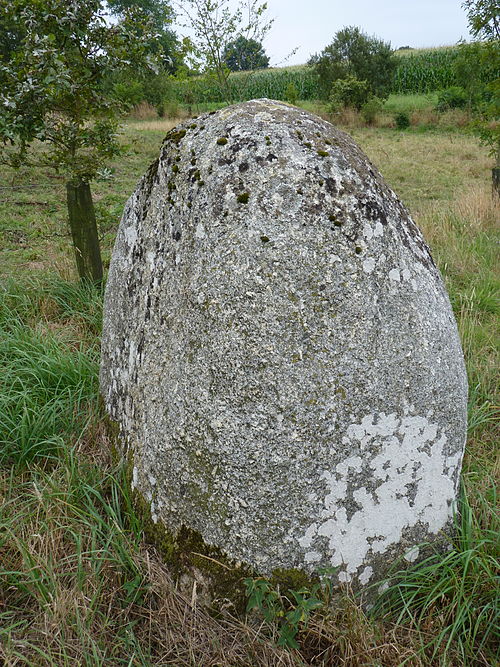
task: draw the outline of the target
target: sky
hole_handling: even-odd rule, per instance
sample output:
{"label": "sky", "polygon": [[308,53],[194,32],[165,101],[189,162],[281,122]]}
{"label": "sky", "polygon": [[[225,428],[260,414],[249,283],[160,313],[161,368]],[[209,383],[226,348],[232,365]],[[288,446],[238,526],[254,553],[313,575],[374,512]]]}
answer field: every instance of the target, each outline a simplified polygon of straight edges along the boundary
{"label": "sky", "polygon": [[[336,32],[346,26],[357,26],[367,33],[390,42],[393,48],[407,45],[415,48],[456,44],[461,38],[469,40],[466,15],[461,6],[463,0],[267,0],[269,18],[275,19],[270,32],[263,43],[272,66],[304,64],[312,54],[321,52],[332,40]],[[285,60],[296,47],[296,53]],[[236,6],[236,0],[230,0],[232,6]]]}

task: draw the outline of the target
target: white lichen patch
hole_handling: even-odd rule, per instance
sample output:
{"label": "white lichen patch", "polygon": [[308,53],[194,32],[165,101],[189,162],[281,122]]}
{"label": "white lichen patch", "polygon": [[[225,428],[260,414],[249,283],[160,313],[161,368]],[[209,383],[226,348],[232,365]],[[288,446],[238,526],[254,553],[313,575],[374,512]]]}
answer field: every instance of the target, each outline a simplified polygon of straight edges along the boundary
{"label": "white lichen patch", "polygon": [[[358,451],[361,455],[352,455],[336,465],[334,469],[324,471],[323,478],[327,486],[327,493],[323,500],[321,509],[314,512],[320,514],[324,521],[312,524],[298,543],[305,549],[314,551],[317,541],[327,538],[331,556],[331,566],[345,566],[344,580],[350,580],[373,555],[385,553],[391,546],[400,542],[405,530],[422,523],[430,534],[436,534],[446,525],[453,513],[453,502],[456,496],[455,472],[461,463],[461,452],[447,457],[446,450],[447,437],[437,424],[430,422],[427,416],[367,414],[360,422],[349,426],[342,442],[352,451]],[[370,569],[366,567],[359,576],[360,583],[365,584],[371,575]],[[407,560],[412,561],[418,557],[418,550],[412,549],[406,553]],[[349,502],[357,509],[348,516]]]}
{"label": "white lichen patch", "polygon": [[363,271],[368,274],[372,273],[375,268],[376,263],[374,258],[369,258],[363,261]]}
{"label": "white lichen patch", "polygon": [[416,561],[417,560],[419,556],[420,550],[418,546],[415,546],[410,549],[404,554],[404,558],[407,562],[411,563]]}

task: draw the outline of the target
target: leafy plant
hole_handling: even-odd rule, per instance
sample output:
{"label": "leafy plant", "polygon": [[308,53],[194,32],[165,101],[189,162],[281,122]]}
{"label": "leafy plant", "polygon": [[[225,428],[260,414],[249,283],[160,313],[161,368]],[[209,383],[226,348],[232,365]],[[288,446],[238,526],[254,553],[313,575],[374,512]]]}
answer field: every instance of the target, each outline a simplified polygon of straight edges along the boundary
{"label": "leafy plant", "polygon": [[285,92],[286,100],[291,104],[295,105],[297,102],[299,93],[297,89],[297,88],[293,82],[290,82],[287,87]]}
{"label": "leafy plant", "polygon": [[350,107],[360,110],[370,97],[370,91],[367,81],[362,81],[353,76],[349,75],[344,78],[336,80],[332,85],[330,99],[330,110],[336,111],[344,107]]}
{"label": "leafy plant", "polygon": [[395,119],[396,127],[401,130],[406,129],[410,126],[410,118],[407,112],[400,112],[395,115]]}
{"label": "leafy plant", "polygon": [[465,108],[468,103],[468,96],[466,91],[462,88],[458,86],[453,86],[439,92],[438,99],[436,106],[436,110],[440,111],[444,111],[455,108]]}
{"label": "leafy plant", "polygon": [[249,578],[244,580],[248,599],[247,606],[247,612],[257,609],[269,623],[279,621],[280,627],[278,645],[290,648],[299,648],[296,637],[300,630],[306,628],[312,611],[323,606],[325,602],[320,598],[321,590],[320,584],[316,584],[310,589],[304,587],[297,591],[290,590],[289,594],[293,599],[283,597],[278,590],[274,589],[268,580],[261,578],[253,579]]}
{"label": "leafy plant", "polygon": [[377,97],[373,96],[365,102],[361,108],[361,114],[368,125],[372,125],[376,118],[377,114],[379,114],[382,109],[384,105],[384,101]]}
{"label": "leafy plant", "polygon": [[337,32],[331,44],[326,47],[320,54],[312,57],[309,62],[319,79],[320,93],[323,98],[328,99],[331,95],[333,82],[350,77],[366,82],[369,93],[386,99],[390,91],[396,63],[390,44],[374,37],[368,36],[357,27],[350,26]]}

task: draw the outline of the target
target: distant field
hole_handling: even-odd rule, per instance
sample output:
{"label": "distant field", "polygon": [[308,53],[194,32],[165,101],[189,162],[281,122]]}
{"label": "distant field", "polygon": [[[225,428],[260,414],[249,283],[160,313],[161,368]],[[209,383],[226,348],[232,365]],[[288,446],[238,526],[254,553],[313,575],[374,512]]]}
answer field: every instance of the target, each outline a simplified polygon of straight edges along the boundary
{"label": "distant field", "polygon": [[[457,84],[453,67],[459,51],[457,46],[445,46],[436,48],[399,50],[395,52],[398,59],[398,65],[394,75],[392,92],[400,94],[429,93],[437,91]],[[319,98],[319,90],[318,81],[313,69],[305,65],[294,66],[231,74],[229,80],[231,98],[238,101],[263,97],[287,101],[289,95],[288,86],[293,85],[300,100],[315,100]],[[181,103],[203,104],[224,102],[224,96],[216,80],[209,77],[197,77],[172,83],[172,95]]]}

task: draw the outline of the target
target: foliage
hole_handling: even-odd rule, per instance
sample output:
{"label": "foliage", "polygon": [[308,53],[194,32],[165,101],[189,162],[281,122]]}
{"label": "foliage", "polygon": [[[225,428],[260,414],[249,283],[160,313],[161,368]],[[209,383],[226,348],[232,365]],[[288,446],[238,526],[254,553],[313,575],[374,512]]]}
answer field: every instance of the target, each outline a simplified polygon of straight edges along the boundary
{"label": "foliage", "polygon": [[295,105],[297,102],[299,96],[299,92],[297,88],[293,82],[290,82],[287,86],[285,91],[285,95],[286,101],[287,101],[291,104]]}
{"label": "foliage", "polygon": [[292,599],[284,598],[272,585],[268,580],[261,578],[255,579],[244,579],[248,599],[247,604],[247,613],[255,609],[261,612],[267,622],[271,623],[278,621],[280,625],[280,633],[277,645],[298,649],[299,645],[296,640],[298,632],[306,628],[312,611],[323,606],[324,602],[321,598],[321,589],[320,584],[316,584],[310,589],[304,587],[297,591],[288,591]]}
{"label": "foliage", "polygon": [[465,108],[469,102],[469,98],[466,91],[461,87],[457,86],[453,86],[439,92],[436,106],[436,110],[440,111],[444,111],[455,108]]}
{"label": "foliage", "polygon": [[457,520],[457,534],[447,553],[432,553],[417,565],[407,570],[396,571],[388,580],[388,588],[377,598],[373,612],[377,616],[390,614],[398,624],[407,623],[416,628],[429,625],[432,619],[439,619],[442,630],[428,640],[422,648],[422,652],[431,650],[431,662],[438,656],[446,665],[451,652],[458,651],[460,664],[472,664],[480,656],[490,664],[496,664],[499,657],[500,640],[497,589],[497,575],[500,564],[498,544],[498,519],[493,510],[483,502],[483,526],[474,516],[464,490],[460,509],[461,515]]}
{"label": "foliage", "polygon": [[384,101],[379,98],[375,96],[373,96],[365,102],[361,108],[361,114],[363,118],[368,125],[372,125],[374,122],[378,113],[382,110],[384,105]]}
{"label": "foliage", "polygon": [[78,269],[82,279],[101,280],[102,266],[89,185],[106,162],[118,153],[117,122],[120,105],[118,98],[109,91],[109,78],[116,69],[130,69],[144,64],[148,33],[148,21],[135,12],[127,12],[119,24],[111,26],[106,21],[105,8],[101,0],[76,0],[69,5],[65,0],[43,0],[27,2],[23,0],[1,0],[2,15],[14,24],[23,26],[23,37],[2,68],[2,102],[0,106],[0,138],[3,142],[0,159],[16,167],[29,162],[29,150],[34,141],[42,141],[46,150],[37,156],[45,165],[65,174],[68,190],[68,211]]}
{"label": "foliage", "polygon": [[392,78],[396,65],[396,61],[389,44],[375,37],[370,37],[356,27],[347,27],[337,32],[331,44],[326,47],[320,54],[312,57],[309,62],[313,67],[319,79],[320,95],[325,99],[330,97],[332,86],[335,81],[346,78],[350,76],[367,82],[369,92],[382,98],[387,97],[391,89]]}
{"label": "foliage", "polygon": [[261,43],[271,26],[272,22],[265,19],[266,3],[258,5],[258,0],[239,0],[236,10],[231,10],[229,0],[187,0],[179,7],[186,25],[194,35],[189,41],[191,62],[195,69],[199,69],[213,77],[220,90],[220,94],[227,101],[232,101],[231,88],[228,84],[230,70],[225,60],[225,54],[230,45],[235,43],[239,37]]}
{"label": "foliage", "polygon": [[468,83],[473,78],[470,74],[477,66],[473,60],[477,59],[488,67],[492,63],[496,77],[488,79],[485,89],[485,93],[479,107],[479,116],[474,123],[474,129],[483,143],[489,147],[491,155],[496,158],[496,169],[493,173],[493,184],[499,194],[498,188],[499,184],[498,171],[500,167],[500,81],[499,77],[500,69],[500,21],[497,0],[466,0],[462,6],[466,9],[470,28],[476,39],[482,38],[486,42],[480,47],[475,47],[474,52],[463,50],[464,62],[464,71],[469,72]]}
{"label": "foliage", "polygon": [[400,112],[395,115],[395,119],[396,127],[401,130],[408,128],[410,125],[410,118],[407,112]]}
{"label": "foliage", "polygon": [[462,3],[462,7],[466,10],[471,33],[477,39],[482,39],[490,41],[500,39],[500,16],[498,0],[466,0]]}
{"label": "foliage", "polygon": [[120,106],[108,95],[106,77],[118,67],[123,68],[142,58],[142,45],[132,38],[131,30],[137,17],[130,15],[118,26],[108,27],[105,22],[104,8],[99,0],[73,3],[69,9],[65,0],[45,0],[39,3],[15,0],[7,5],[11,17],[26,26],[26,34],[18,49],[3,67],[4,84],[2,104],[0,108],[0,137],[11,146],[12,150],[4,150],[3,157],[15,165],[26,160],[28,147],[35,139],[45,142],[47,152],[42,156],[45,163],[67,173],[68,177],[87,182],[94,178],[101,164],[117,153],[116,130],[116,116]]}
{"label": "foliage", "polygon": [[113,85],[113,91],[118,100],[122,103],[125,108],[130,108],[137,105],[145,99],[144,87],[140,81],[132,79],[127,81],[124,77],[124,80],[115,82]]}
{"label": "foliage", "polygon": [[362,81],[348,74],[345,78],[337,79],[333,84],[331,88],[330,101],[330,107],[332,111],[337,111],[343,107],[350,107],[359,110],[367,102],[370,95],[369,85],[367,81]]}
{"label": "foliage", "polygon": [[451,48],[433,49],[407,53],[397,57],[397,63],[391,87],[391,91],[395,93],[426,93],[446,88],[455,84],[454,62],[458,54],[457,48]]}
{"label": "foliage", "polygon": [[[182,47],[175,34],[170,27],[174,17],[171,0],[107,0],[106,4],[112,14],[122,19],[132,10],[139,10],[148,21],[149,28],[154,32],[154,40],[147,40],[146,48],[148,52],[156,57],[161,66],[161,69],[172,74],[183,64],[183,58]],[[141,29],[139,25],[135,33],[140,37]]]}
{"label": "foliage", "polygon": [[287,100],[287,88],[291,83],[297,90],[299,100],[309,100],[318,98],[318,89],[316,76],[310,68],[301,66],[260,70],[255,72],[250,76],[246,73],[240,72],[230,73],[227,80],[229,91],[228,95],[223,94],[217,81],[212,77],[192,77],[188,79],[172,81],[171,86],[172,94],[180,103],[185,103],[186,93],[190,94],[190,104],[202,104],[214,102],[223,103],[229,95],[230,100],[244,100],[265,97],[281,100]]}
{"label": "foliage", "polygon": [[[0,63],[9,61],[12,55],[12,53],[16,51],[25,35],[25,28],[22,22],[18,21],[17,17],[6,11],[4,6],[0,3]],[[0,70],[0,83],[2,79],[2,74]]]}
{"label": "foliage", "polygon": [[240,34],[235,40],[227,44],[223,52],[223,61],[230,71],[241,71],[263,69],[269,67],[269,58],[266,54],[263,45],[255,39],[248,39]]}
{"label": "foliage", "polygon": [[498,58],[483,57],[483,52],[489,48],[485,43],[475,42],[468,44],[464,43],[453,47],[445,47],[434,49],[425,49],[402,54],[397,57],[397,65],[394,75],[392,86],[392,93],[427,93],[448,88],[457,84],[468,90],[481,89],[490,81],[500,76],[500,66]]}

